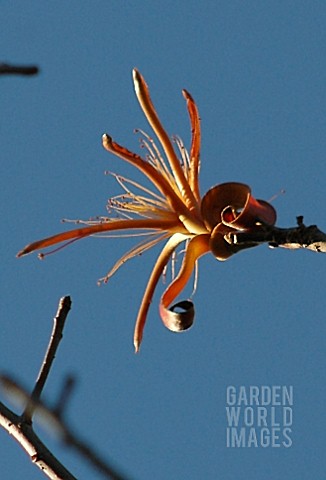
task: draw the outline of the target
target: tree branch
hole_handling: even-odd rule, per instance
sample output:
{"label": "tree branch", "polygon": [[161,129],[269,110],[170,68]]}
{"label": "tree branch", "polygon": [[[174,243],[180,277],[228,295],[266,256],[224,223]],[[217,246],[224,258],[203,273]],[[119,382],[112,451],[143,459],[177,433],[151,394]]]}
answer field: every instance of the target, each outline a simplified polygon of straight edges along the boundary
{"label": "tree branch", "polygon": [[[35,410],[52,430],[56,432],[64,443],[75,450],[97,470],[106,478],[113,480],[124,480],[127,478],[119,473],[88,444],[76,435],[67,425],[58,414],[56,408],[52,409],[39,399],[35,401],[32,400],[28,392],[20,385],[10,377],[4,375],[0,375],[0,382],[5,390],[14,397],[18,397],[33,404],[33,410]],[[65,476],[61,477],[58,468],[61,465],[40,440],[34,432],[31,425],[22,422],[22,417],[15,415],[6,407],[0,403],[0,423],[20,444],[27,452],[30,456],[33,462],[46,459],[39,467],[47,474],[55,470],[56,476],[49,476],[49,478],[68,480],[75,478],[68,472],[70,476]],[[52,467],[53,460],[59,463],[55,465],[57,471]],[[50,465],[46,464],[50,461]]]}
{"label": "tree branch", "polygon": [[35,465],[38,466],[47,477],[53,480],[77,480],[58,460],[43,443],[33,429],[32,425],[24,423],[23,424],[21,416],[16,415],[1,402],[0,403],[0,424],[20,445],[25,451]]}
{"label": "tree branch", "polygon": [[0,424],[21,446],[26,452],[34,463],[52,480],[77,480],[59,461],[43,443],[34,431],[32,423],[32,417],[35,412],[40,415],[47,426],[56,432],[64,443],[74,449],[96,469],[106,477],[112,480],[122,480],[126,478],[121,475],[89,445],[78,437],[62,420],[63,410],[70,395],[74,380],[71,376],[66,378],[62,391],[57,402],[53,408],[48,407],[41,399],[41,395],[52,365],[62,334],[66,319],[71,307],[71,298],[67,296],[60,299],[59,304],[47,350],[34,388],[31,394],[9,376],[0,374],[0,384],[10,397],[22,399],[26,406],[22,415],[17,415],[0,402]]}
{"label": "tree branch", "polygon": [[303,223],[303,217],[301,216],[297,217],[298,226],[293,228],[281,228],[265,225],[255,226],[254,229],[242,232],[235,232],[229,233],[226,237],[226,241],[233,245],[236,245],[242,248],[247,248],[260,244],[267,243],[272,247],[280,247],[294,250],[302,248],[321,253],[326,253],[326,234],[320,230],[316,225],[306,226]]}
{"label": "tree branch", "polygon": [[9,74],[21,75],[28,76],[35,75],[39,72],[39,68],[38,67],[34,65],[26,66],[17,66],[4,63],[0,63],[0,75]]}

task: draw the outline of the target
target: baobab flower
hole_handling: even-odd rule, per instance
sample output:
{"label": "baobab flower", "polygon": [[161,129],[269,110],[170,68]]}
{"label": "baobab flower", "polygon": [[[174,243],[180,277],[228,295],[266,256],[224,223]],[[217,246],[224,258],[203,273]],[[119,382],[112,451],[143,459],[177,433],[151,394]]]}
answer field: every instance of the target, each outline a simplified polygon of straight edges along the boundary
{"label": "baobab flower", "polygon": [[[199,186],[200,152],[200,120],[195,102],[187,91],[183,90],[190,119],[192,137],[189,154],[179,138],[175,138],[176,149],[161,123],[151,100],[147,84],[139,72],[134,68],[133,77],[136,96],[145,115],[160,144],[161,150],[147,134],[143,133],[142,145],[147,152],[144,158],[115,143],[109,135],[104,134],[102,139],[104,148],[111,153],[130,163],[143,173],[153,183],[153,191],[131,180],[115,175],[124,192],[120,195],[110,199],[108,207],[111,217],[104,217],[95,221],[85,222],[86,226],[52,236],[28,245],[18,253],[19,257],[37,250],[65,242],[53,252],[79,239],[108,232],[126,231],[128,236],[134,236],[136,232],[147,235],[145,240],[126,253],[102,280],[106,282],[125,261],[151,248],[160,242],[165,241],[151,274],[140,306],[134,332],[134,344],[136,352],[139,350],[148,311],[157,284],[166,266],[179,245],[184,243],[183,258],[180,270],[161,297],[159,307],[160,316],[165,326],[175,332],[186,330],[192,325],[194,317],[194,309],[192,301],[186,300],[172,304],[188,282],[200,257],[210,251],[219,261],[224,261],[242,248],[227,241],[229,233],[240,231],[253,231],[257,225],[263,224],[272,225],[276,222],[276,212],[270,204],[264,201],[254,199],[248,186],[240,183],[223,183],[212,188],[201,198]],[[112,218],[112,213],[118,213],[118,218]]]}

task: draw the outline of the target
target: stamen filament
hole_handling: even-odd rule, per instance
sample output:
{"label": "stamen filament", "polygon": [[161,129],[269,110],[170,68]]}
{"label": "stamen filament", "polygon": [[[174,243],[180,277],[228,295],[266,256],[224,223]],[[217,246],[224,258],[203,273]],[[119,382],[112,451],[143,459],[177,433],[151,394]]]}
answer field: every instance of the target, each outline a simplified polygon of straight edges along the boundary
{"label": "stamen filament", "polygon": [[181,221],[190,233],[199,234],[208,232],[200,217],[196,217],[182,201],[165,178],[149,163],[145,161],[138,155],[121,146],[112,140],[111,136],[104,134],[102,138],[104,148],[135,166],[147,176],[161,193],[166,197],[172,211],[175,211],[178,215]]}
{"label": "stamen filament", "polygon": [[125,262],[129,260],[138,255],[140,255],[160,242],[168,237],[170,233],[166,233],[162,235],[160,233],[156,233],[156,238],[149,240],[147,239],[135,246],[127,252],[118,260],[107,274],[103,277],[98,280],[98,283],[107,283],[108,281]]}

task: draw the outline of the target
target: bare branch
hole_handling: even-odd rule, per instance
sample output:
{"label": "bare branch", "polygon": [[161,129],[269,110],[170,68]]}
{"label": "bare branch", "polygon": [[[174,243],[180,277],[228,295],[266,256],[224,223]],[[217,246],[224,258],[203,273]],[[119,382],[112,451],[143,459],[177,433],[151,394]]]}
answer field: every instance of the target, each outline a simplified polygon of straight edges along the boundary
{"label": "bare branch", "polygon": [[[37,400],[32,400],[27,391],[20,385],[10,377],[4,375],[0,375],[0,382],[5,390],[14,397],[19,397],[28,402],[32,403],[32,409],[36,411],[51,430],[56,432],[64,443],[75,450],[83,459],[87,461],[106,478],[113,480],[126,480],[126,477],[119,473],[88,444],[76,435],[57,414],[56,409],[52,409],[39,399]],[[32,426],[23,422],[21,417],[14,414],[6,407],[0,403],[0,424],[17,440],[30,456],[33,461],[36,462],[35,458],[47,459],[50,453],[33,431]],[[61,478],[69,480],[74,478],[73,476],[69,477],[51,476],[48,478]],[[10,425],[10,430],[11,431],[5,426]],[[36,447],[40,449],[36,452]],[[33,444],[36,440],[36,446]],[[48,462],[45,462],[46,467]]]}
{"label": "bare branch", "polygon": [[28,402],[22,417],[24,422],[31,423],[34,409],[33,405],[39,400],[53,362],[58,347],[63,335],[63,330],[67,316],[71,307],[71,298],[67,296],[60,299],[57,313],[54,319],[53,329],[46,353],[34,388],[31,397],[32,402]]}
{"label": "bare branch", "polygon": [[35,75],[39,72],[39,68],[38,67],[34,65],[26,66],[22,66],[12,65],[4,63],[0,63],[0,75],[9,74],[21,75],[28,76]]}
{"label": "bare branch", "polygon": [[54,408],[50,408],[41,401],[41,395],[48,376],[60,341],[67,316],[71,307],[71,298],[67,296],[60,299],[59,304],[47,350],[33,391],[30,395],[20,384],[7,375],[0,375],[0,383],[3,389],[14,399],[20,398],[27,406],[21,416],[14,413],[0,402],[0,425],[13,436],[30,457],[33,462],[51,479],[60,480],[75,480],[74,476],[65,468],[42,442],[33,430],[32,417],[35,412],[39,415],[45,425],[60,436],[61,440],[77,452],[106,478],[113,480],[124,480],[122,476],[88,444],[76,436],[62,419],[63,410],[71,393],[74,381],[71,376],[67,377],[60,396]]}
{"label": "bare branch", "polygon": [[320,230],[316,225],[306,226],[303,223],[303,217],[301,216],[297,217],[298,226],[293,228],[281,228],[265,225],[257,226],[250,231],[240,232],[233,232],[229,234],[226,239],[230,244],[245,248],[264,243],[268,243],[272,247],[280,247],[290,249],[298,249],[302,248],[321,253],[326,253],[326,234]]}
{"label": "bare branch", "polygon": [[44,474],[49,478],[53,480],[77,480],[57,459],[44,444],[36,434],[30,424],[22,423],[22,418],[14,413],[1,402],[0,403],[0,424],[20,445],[26,452],[34,464],[41,469]]}

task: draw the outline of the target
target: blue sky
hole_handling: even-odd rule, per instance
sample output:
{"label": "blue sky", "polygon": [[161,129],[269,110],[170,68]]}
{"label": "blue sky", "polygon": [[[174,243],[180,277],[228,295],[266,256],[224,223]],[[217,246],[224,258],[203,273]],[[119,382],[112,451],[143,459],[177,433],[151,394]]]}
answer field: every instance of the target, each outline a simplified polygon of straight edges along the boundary
{"label": "blue sky", "polygon": [[[64,230],[61,218],[82,218],[105,214],[106,200],[120,191],[113,180],[103,174],[106,169],[139,179],[132,169],[103,150],[100,136],[107,131],[120,143],[137,152],[138,140],[132,131],[137,127],[150,131],[132,90],[131,69],[136,66],[145,76],[160,117],[170,134],[179,134],[189,146],[189,125],[181,89],[186,88],[195,97],[203,123],[201,191],[228,180],[249,183],[255,196],[267,200],[282,189],[287,191],[274,201],[280,227],[294,226],[297,214],[325,231],[325,85],[326,59],[325,34],[326,9],[325,2],[281,1],[168,1],[24,2],[2,1],[1,61],[39,64],[42,73],[35,78],[1,77],[1,125],[2,283],[0,354],[2,370],[13,373],[27,388],[32,388],[45,350],[59,298],[70,293],[74,305],[43,397],[54,402],[65,374],[74,373],[79,381],[67,413],[70,424],[134,479],[296,479],[324,479],[325,413],[325,257],[309,252],[262,248],[245,251],[222,264],[209,254],[200,260],[195,327],[179,336],[164,329],[156,309],[165,285],[159,284],[148,319],[141,354],[135,357],[132,346],[133,323],[158,249],[128,263],[102,288],[95,283],[132,244],[131,240],[89,239],[79,242],[40,263],[34,254],[17,261],[14,254],[29,242]],[[226,391],[228,386],[292,385],[294,391],[292,444],[291,448],[226,448]],[[1,478],[43,478],[11,438],[1,431]],[[95,478],[84,464],[45,432],[44,436],[60,459],[79,478]]]}

